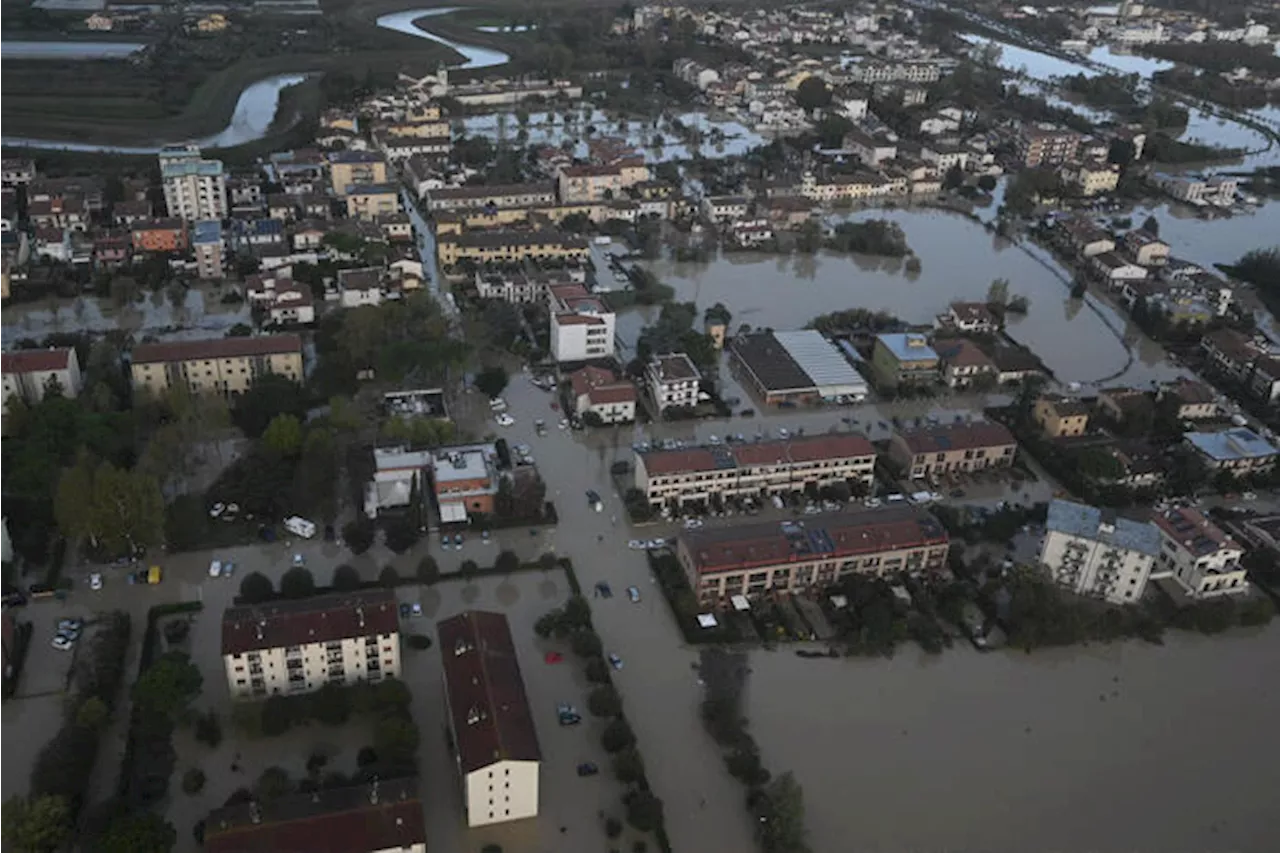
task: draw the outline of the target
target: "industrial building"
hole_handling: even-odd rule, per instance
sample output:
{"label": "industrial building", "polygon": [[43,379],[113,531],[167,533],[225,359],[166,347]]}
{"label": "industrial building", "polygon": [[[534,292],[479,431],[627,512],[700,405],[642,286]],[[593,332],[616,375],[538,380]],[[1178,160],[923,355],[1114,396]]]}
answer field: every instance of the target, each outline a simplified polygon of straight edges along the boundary
{"label": "industrial building", "polygon": [[865,400],[869,392],[867,383],[836,346],[813,329],[781,332],[762,332],[734,337],[730,346],[735,365],[748,386],[766,405],[830,402],[851,403]]}

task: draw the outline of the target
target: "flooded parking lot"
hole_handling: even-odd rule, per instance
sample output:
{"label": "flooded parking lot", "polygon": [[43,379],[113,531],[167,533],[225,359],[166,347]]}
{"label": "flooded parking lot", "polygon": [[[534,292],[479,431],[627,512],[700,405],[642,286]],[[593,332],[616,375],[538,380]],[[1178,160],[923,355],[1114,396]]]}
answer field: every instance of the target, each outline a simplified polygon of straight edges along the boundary
{"label": "flooded parking lot", "polygon": [[983,655],[965,648],[927,659],[910,647],[891,660],[801,660],[784,651],[752,653],[747,715],[767,766],[776,772],[791,769],[804,787],[811,844],[816,853],[847,851],[949,850],[1022,853],[1027,850],[1116,851],[1269,851],[1277,848],[1273,793],[1280,788],[1280,768],[1267,744],[1280,708],[1280,690],[1268,676],[1280,651],[1280,628],[1225,637],[1169,636],[1164,647],[1133,643],[1023,655],[1016,652]]}

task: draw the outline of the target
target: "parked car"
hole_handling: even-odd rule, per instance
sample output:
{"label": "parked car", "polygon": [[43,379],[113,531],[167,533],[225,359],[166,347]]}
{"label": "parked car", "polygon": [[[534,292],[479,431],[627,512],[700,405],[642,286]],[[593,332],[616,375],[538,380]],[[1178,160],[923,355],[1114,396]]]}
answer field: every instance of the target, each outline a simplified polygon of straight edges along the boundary
{"label": "parked car", "polygon": [[598,767],[595,763],[589,762],[585,762],[577,765],[577,774],[581,777],[587,777],[597,775],[599,771]]}
{"label": "parked car", "polygon": [[560,652],[550,651],[543,656],[546,664],[557,664],[563,661],[563,656]]}
{"label": "parked car", "polygon": [[609,664],[616,670],[621,670],[624,665],[622,658],[617,653],[610,653],[608,656]]}
{"label": "parked car", "polygon": [[222,570],[222,565],[220,560],[215,559],[210,562],[208,573],[211,578],[217,578],[221,576]]}
{"label": "parked car", "polygon": [[647,549],[657,549],[665,547],[667,545],[665,538],[658,538],[650,539],[647,543]]}
{"label": "parked car", "polygon": [[399,606],[399,614],[402,619],[407,619],[410,614],[410,605],[407,603],[401,603]]}
{"label": "parked car", "polygon": [[457,550],[461,550],[464,544],[464,540],[462,534],[454,534],[454,545]]}
{"label": "parked car", "polygon": [[421,617],[423,614],[422,605],[418,602],[413,602],[411,605],[411,613],[413,617]]}
{"label": "parked car", "polygon": [[603,509],[603,503],[598,493],[593,490],[586,490],[586,496],[588,505],[597,512],[601,512]]}
{"label": "parked car", "polygon": [[581,716],[575,707],[567,703],[558,703],[557,708],[558,721],[561,726],[567,726],[576,725],[581,722]]}
{"label": "parked car", "polygon": [[292,566],[297,567],[305,567],[305,560],[302,554],[295,552],[292,556]]}
{"label": "parked car", "polygon": [[508,414],[502,413],[495,418],[495,422],[500,426],[505,427],[510,427],[515,423],[515,419]]}
{"label": "parked car", "polygon": [[628,548],[632,550],[643,550],[647,547],[647,543],[643,540],[632,539],[628,541]]}
{"label": "parked car", "polygon": [[91,589],[95,591],[100,591],[103,587],[103,578],[101,573],[95,572],[90,575],[89,582]]}
{"label": "parked car", "polygon": [[74,641],[62,634],[57,634],[51,641],[51,646],[57,650],[66,651],[71,649],[74,645]]}
{"label": "parked car", "polygon": [[632,603],[639,603],[641,600],[641,595],[639,589],[633,585],[627,588],[628,597]]}
{"label": "parked car", "polygon": [[223,565],[222,577],[226,578],[230,578],[234,575],[236,564],[231,561],[226,561]]}

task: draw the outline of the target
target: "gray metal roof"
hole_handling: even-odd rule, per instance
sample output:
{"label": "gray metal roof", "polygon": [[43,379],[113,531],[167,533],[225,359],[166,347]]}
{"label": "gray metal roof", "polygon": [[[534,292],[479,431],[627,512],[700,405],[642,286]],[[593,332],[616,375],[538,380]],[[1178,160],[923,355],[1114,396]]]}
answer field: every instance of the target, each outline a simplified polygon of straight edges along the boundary
{"label": "gray metal roof", "polygon": [[[774,338],[787,352],[820,391],[833,386],[844,387],[859,387],[866,393],[866,383],[841,352],[819,332],[814,330],[773,332]],[[844,389],[835,393],[848,393]]]}
{"label": "gray metal roof", "polygon": [[[1115,515],[1114,511],[1099,509],[1089,505],[1058,499],[1051,502],[1046,519],[1046,529],[1100,542],[1153,556],[1160,552],[1160,535],[1156,526],[1149,522],[1141,522]],[[1102,529],[1105,524],[1111,529]]]}

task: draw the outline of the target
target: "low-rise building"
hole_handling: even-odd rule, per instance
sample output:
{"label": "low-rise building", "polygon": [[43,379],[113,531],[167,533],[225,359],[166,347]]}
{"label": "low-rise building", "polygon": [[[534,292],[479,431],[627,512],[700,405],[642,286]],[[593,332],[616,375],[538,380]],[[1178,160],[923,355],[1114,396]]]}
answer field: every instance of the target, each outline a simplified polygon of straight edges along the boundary
{"label": "low-rise building", "polygon": [[1247,336],[1233,329],[1227,328],[1219,328],[1201,337],[1201,346],[1211,367],[1216,371],[1240,382],[1246,382],[1256,360],[1267,353],[1266,349],[1256,343]]}
{"label": "low-rise building", "polygon": [[1237,476],[1245,476],[1269,471],[1274,467],[1279,451],[1268,441],[1247,427],[1236,427],[1216,432],[1186,432],[1183,439],[1193,449],[1208,468],[1214,471],[1224,471]]}
{"label": "low-rise building", "polygon": [[1079,400],[1056,394],[1045,394],[1038,398],[1033,408],[1033,418],[1046,437],[1054,439],[1084,435],[1088,427],[1090,410],[1088,406]]}
{"label": "low-rise building", "polygon": [[592,295],[581,284],[556,284],[547,289],[550,306],[550,346],[552,355],[558,363],[577,362],[611,357],[615,351],[616,316],[599,297]]}
{"label": "low-rise building", "polygon": [[675,505],[708,500],[712,497],[764,497],[841,483],[855,483],[868,490],[874,482],[875,449],[864,436],[844,433],[798,437],[788,439],[722,446],[699,447],[679,450],[655,450],[637,454],[634,473],[635,487],[644,493],[653,506]]}
{"label": "low-rise building", "polygon": [[584,237],[567,234],[559,230],[521,231],[500,229],[487,231],[470,231],[459,234],[437,235],[437,253],[440,264],[449,268],[463,260],[476,264],[513,264],[525,261],[547,262],[584,261],[589,257],[589,247]]}
{"label": "low-rise building", "polygon": [[840,349],[816,330],[761,332],[735,336],[731,343],[732,362],[744,384],[766,405],[814,404],[826,401],[840,403],[861,402],[869,395],[869,386]]}
{"label": "low-rise building", "polygon": [[468,827],[475,827],[535,817],[539,810],[541,752],[507,618],[496,612],[468,611],[439,622],[436,627],[442,663],[446,721],[461,782]]}
{"label": "low-rise building", "polygon": [[441,447],[431,457],[431,478],[442,524],[466,522],[472,514],[491,515],[495,513],[495,500],[499,490],[500,476],[497,469],[497,451],[492,443]]}
{"label": "low-rise building", "polygon": [[1092,269],[1107,285],[1113,288],[1123,288],[1127,283],[1147,280],[1148,270],[1144,267],[1131,261],[1114,251],[1094,255],[1091,260]]}
{"label": "low-rise building", "polygon": [[1152,573],[1153,578],[1170,577],[1177,581],[1186,595],[1194,599],[1203,599],[1248,591],[1247,571],[1241,564],[1245,549],[1196,508],[1172,508],[1155,516],[1153,521],[1161,536],[1161,549]]}
{"label": "low-rise building", "polygon": [[1168,263],[1171,247],[1146,229],[1136,229],[1126,233],[1123,239],[1125,247],[1132,255],[1137,264],[1144,267],[1163,266]]}
{"label": "low-rise building", "polygon": [[1005,426],[993,422],[966,422],[897,431],[890,442],[890,457],[913,479],[936,479],[950,475],[990,469],[1011,467],[1016,456],[1017,444],[1015,438]]}
{"label": "low-rise building", "polygon": [[939,356],[930,345],[927,337],[921,333],[904,333],[889,333],[877,335],[872,349],[872,364],[880,380],[888,385],[921,384],[932,383],[939,378]]}
{"label": "low-rise building", "polygon": [[676,555],[702,607],[724,606],[732,596],[758,597],[769,593],[793,593],[830,586],[846,575],[858,573],[876,576],[924,573],[944,568],[950,540],[941,522],[918,507],[892,507],[883,509],[816,515],[800,521],[764,522],[684,532],[677,539]]}
{"label": "low-rise building", "polygon": [[935,342],[934,347],[940,358],[943,382],[950,388],[963,389],[989,384],[995,384],[998,380],[998,369],[990,357],[971,341],[963,339],[941,339]]}
{"label": "low-rise building", "polygon": [[1201,420],[1215,418],[1219,411],[1215,392],[1207,384],[1185,377],[1181,377],[1159,392],[1159,399],[1169,396],[1177,401],[1176,417],[1180,420]]}
{"label": "low-rise building", "polygon": [[3,378],[3,402],[6,411],[10,398],[15,397],[26,403],[36,403],[42,400],[48,390],[53,387],[58,388],[64,397],[75,398],[81,390],[82,378],[77,356],[74,347],[41,349],[17,350],[0,354]]}
{"label": "low-rise building", "polygon": [[363,590],[230,607],[223,613],[221,650],[229,690],[233,699],[247,700],[315,691],[330,683],[344,685],[399,676],[401,667],[398,606],[393,590]]}
{"label": "low-rise building", "polygon": [[329,158],[329,168],[333,195],[342,196],[346,195],[351,187],[384,184],[388,181],[387,161],[385,156],[378,152],[354,150],[346,150],[330,153]]}
{"label": "low-rise building", "polygon": [[425,194],[427,210],[431,212],[495,209],[519,209],[553,205],[556,201],[556,186],[551,183],[526,183],[522,184],[448,187],[427,190]]}
{"label": "low-rise building", "polygon": [[750,206],[750,201],[744,196],[708,196],[702,199],[700,207],[703,217],[714,223],[721,224],[743,219],[747,216]]}
{"label": "low-rise building", "polygon": [[308,287],[290,284],[276,287],[266,305],[267,317],[269,325],[276,326],[309,325],[315,322],[315,312],[314,297]]}
{"label": "low-rise building", "polygon": [[159,396],[171,387],[181,384],[193,393],[219,393],[235,395],[246,392],[258,377],[273,373],[299,383],[303,378],[302,342],[298,336],[289,334],[254,337],[235,337],[136,345],[131,354],[131,375],[134,388]]}
{"label": "low-rise building", "polygon": [[1104,193],[1114,192],[1118,185],[1120,170],[1119,165],[1098,161],[1088,161],[1078,164],[1069,164],[1060,169],[1060,175],[1065,183],[1075,189],[1079,194],[1087,197]]}
{"label": "low-rise building", "polygon": [[622,197],[625,190],[633,185],[650,180],[650,172],[642,157],[630,157],[605,165],[575,165],[562,168],[557,175],[558,196],[562,203],[575,203],[610,200]]}
{"label": "low-rise building", "polygon": [[1116,249],[1116,243],[1110,233],[1093,222],[1081,217],[1067,217],[1057,220],[1057,232],[1060,236],[1060,242],[1080,257],[1089,258],[1112,252]]}
{"label": "low-rise building", "polygon": [[589,365],[571,373],[568,377],[572,390],[573,410],[580,418],[591,414],[603,424],[628,423],[635,421],[637,397],[636,387],[630,380],[618,377],[614,371]]}
{"label": "low-rise building", "polygon": [[166,218],[134,223],[131,228],[133,247],[135,251],[172,253],[185,252],[187,248],[187,232],[183,220],[175,218]]}
{"label": "low-rise building", "polygon": [[1114,604],[1134,603],[1141,598],[1160,548],[1160,534],[1152,523],[1117,516],[1114,512],[1056,498],[1049,506],[1044,537],[1039,560],[1049,571],[1054,581],[1078,594],[1098,597]]}
{"label": "low-rise building", "polygon": [[378,184],[359,184],[348,186],[345,198],[348,217],[370,220],[387,215],[401,212],[399,189],[395,183],[380,183]]}
{"label": "low-rise building", "polygon": [[985,302],[952,302],[947,313],[938,316],[938,325],[944,328],[968,334],[994,334],[1001,329],[1002,323]]}
{"label": "low-rise building", "polygon": [[378,306],[383,300],[382,269],[375,267],[364,267],[340,270],[338,274],[338,288],[340,305],[344,308],[355,308],[368,305]]}
{"label": "low-rise building", "polygon": [[687,408],[697,405],[701,378],[700,372],[685,353],[670,353],[654,356],[648,363],[645,374],[646,384],[659,414],[669,408]]}

